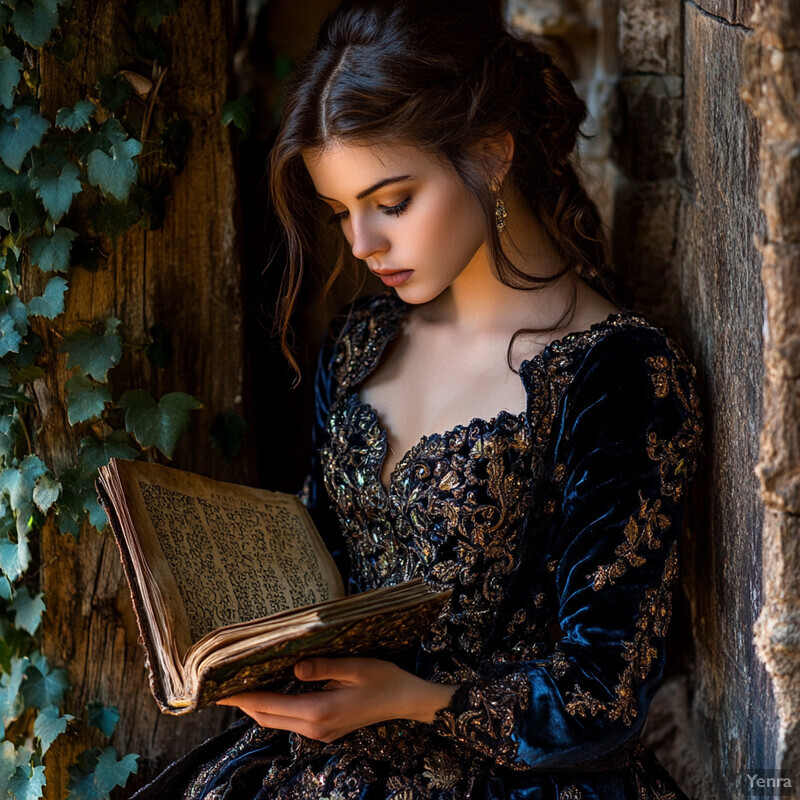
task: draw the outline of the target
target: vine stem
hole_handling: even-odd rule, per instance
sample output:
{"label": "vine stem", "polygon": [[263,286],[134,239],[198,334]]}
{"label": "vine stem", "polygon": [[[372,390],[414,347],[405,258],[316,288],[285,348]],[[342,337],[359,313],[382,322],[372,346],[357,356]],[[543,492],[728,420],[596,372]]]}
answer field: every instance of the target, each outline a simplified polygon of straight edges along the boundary
{"label": "vine stem", "polygon": [[163,82],[168,70],[168,66],[164,66],[160,73],[149,100],[148,107],[144,118],[140,135],[140,141],[143,141],[148,130],[157,94]]}

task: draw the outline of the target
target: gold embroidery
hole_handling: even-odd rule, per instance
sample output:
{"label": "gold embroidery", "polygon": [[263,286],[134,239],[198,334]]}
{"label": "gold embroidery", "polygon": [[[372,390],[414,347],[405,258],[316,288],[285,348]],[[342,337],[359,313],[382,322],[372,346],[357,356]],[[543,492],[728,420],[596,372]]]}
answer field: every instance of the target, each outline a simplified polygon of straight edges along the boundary
{"label": "gold embroidery", "polygon": [[[326,745],[291,734],[292,752],[270,762],[264,787],[282,800],[362,797],[364,784],[384,779],[387,797],[402,800],[468,796],[471,776],[500,764],[525,770],[517,761],[516,722],[531,706],[531,685],[521,671],[490,680],[479,677],[484,664],[546,657],[556,678],[566,676],[572,663],[546,635],[555,604],[546,602],[560,558],[548,558],[536,568],[524,608],[508,609],[517,598],[507,595],[522,559],[521,536],[535,497],[542,510],[555,514],[558,496],[547,475],[563,483],[566,467],[557,464],[551,474],[545,462],[561,397],[575,374],[574,352],[593,345],[620,326],[648,326],[644,318],[628,312],[552,343],[542,354],[522,364],[519,372],[528,393],[528,412],[517,416],[504,412],[489,421],[476,419],[445,433],[425,437],[397,462],[388,494],[378,479],[387,444],[375,410],[358,399],[358,386],[378,363],[385,346],[399,331],[405,315],[404,304],[392,294],[376,296],[355,311],[331,361],[334,395],[320,454],[323,477],[348,544],[354,584],[350,590],[362,590],[423,574],[431,584],[454,587],[454,596],[419,651],[430,665],[429,679],[461,685],[453,704],[439,713],[433,726],[396,722],[369,726]],[[626,665],[616,692],[624,697],[628,682],[649,669],[654,653],[645,645],[668,624],[670,596],[655,591],[644,599],[639,628],[624,650]],[[659,504],[642,499],[635,528],[617,555],[627,563],[636,557],[636,536],[644,549],[660,535]],[[680,465],[667,447],[653,440],[653,457],[666,465],[663,474],[679,474]],[[559,800],[580,800],[580,790],[571,785],[562,790]],[[658,362],[654,370],[669,377],[671,366]],[[587,694],[584,705],[601,709]],[[581,701],[578,686],[571,702]],[[497,634],[498,621],[508,634]],[[511,620],[506,626],[500,608]]]}
{"label": "gold embroidery", "polygon": [[671,521],[669,516],[659,513],[661,506],[661,499],[656,497],[651,506],[639,491],[640,508],[637,514],[629,518],[624,530],[624,541],[614,549],[618,557],[614,563],[599,566],[594,572],[587,575],[587,579],[593,580],[593,590],[599,590],[608,585],[613,585],[616,579],[626,573],[629,566],[637,567],[646,564],[646,558],[640,551],[645,547],[652,550],[661,547],[662,541],[659,535],[670,528]]}
{"label": "gold embroidery", "polygon": [[653,646],[654,639],[665,637],[671,617],[672,587],[678,576],[677,542],[673,542],[662,573],[661,583],[658,588],[648,589],[638,607],[635,637],[633,641],[623,641],[624,650],[622,656],[627,664],[614,691],[616,699],[606,702],[599,701],[575,684],[573,692],[567,692],[567,697],[571,698],[566,704],[566,710],[571,714],[584,717],[588,715],[595,716],[602,710],[612,720],[621,719],[628,727],[639,713],[633,686],[636,679],[641,681],[646,678],[659,651]]}
{"label": "gold embroidery", "polygon": [[574,785],[570,785],[559,792],[558,800],[582,800],[583,796],[580,790]]}

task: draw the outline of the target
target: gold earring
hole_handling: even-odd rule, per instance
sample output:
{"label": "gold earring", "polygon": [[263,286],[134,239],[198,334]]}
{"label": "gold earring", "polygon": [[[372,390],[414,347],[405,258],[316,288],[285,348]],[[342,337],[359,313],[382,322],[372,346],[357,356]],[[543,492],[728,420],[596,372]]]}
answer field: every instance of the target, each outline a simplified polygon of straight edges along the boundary
{"label": "gold earring", "polygon": [[500,185],[496,179],[492,178],[490,182],[490,188],[495,196],[495,222],[498,233],[502,233],[506,224],[507,212],[503,202],[500,196]]}

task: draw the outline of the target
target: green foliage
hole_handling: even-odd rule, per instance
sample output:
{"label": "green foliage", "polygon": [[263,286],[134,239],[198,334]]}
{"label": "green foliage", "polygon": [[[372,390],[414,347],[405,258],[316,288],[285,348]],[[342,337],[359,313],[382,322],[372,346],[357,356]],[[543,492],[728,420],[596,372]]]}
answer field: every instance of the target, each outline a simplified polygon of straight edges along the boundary
{"label": "green foliage", "polygon": [[72,425],[100,417],[105,408],[105,404],[111,401],[111,394],[104,385],[97,385],[84,375],[75,375],[68,380],[66,385],[67,391],[67,406],[69,423]]}
{"label": "green foliage", "polygon": [[187,428],[190,422],[189,411],[202,408],[202,403],[187,394],[176,392],[166,394],[158,402],[145,390],[129,390],[124,393],[118,402],[118,407],[126,409],[125,420],[126,430],[133,435],[143,448],[156,446],[167,458],[171,458],[177,441]]}
{"label": "green foliage", "polygon": [[97,107],[93,101],[86,99],[77,102],[73,108],[62,108],[57,111],[56,122],[56,126],[75,132],[87,126]]}
{"label": "green foliage", "polygon": [[64,296],[68,288],[66,279],[56,276],[49,280],[42,295],[32,298],[27,305],[27,312],[29,316],[43,316],[51,320],[60,314],[64,312]]}
{"label": "green foliage", "polygon": [[21,1],[17,4],[11,19],[11,23],[17,35],[34,48],[40,48],[49,40],[52,33],[59,21],[57,9],[57,3],[52,0],[31,0],[30,4]]}
{"label": "green foliage", "polygon": [[57,227],[52,236],[36,236],[29,240],[31,263],[44,272],[56,271],[65,272],[69,269],[69,260],[72,242],[77,236],[76,232],[64,227]]}
{"label": "green foliage", "polygon": [[71,162],[66,162],[61,168],[50,162],[31,171],[30,185],[36,192],[44,207],[54,222],[59,222],[69,209],[75,196],[83,190],[79,179],[80,173],[78,166]]}
{"label": "green foliage", "polygon": [[116,786],[124,786],[129,776],[137,771],[137,755],[130,754],[119,760],[116,749],[110,747],[103,749],[95,748],[85,751],[79,758],[78,764],[70,769],[70,792],[67,800],[103,800]]}
{"label": "green foliage", "polygon": [[19,172],[25,157],[33,147],[38,147],[45,132],[51,127],[49,122],[41,117],[34,109],[27,105],[15,106],[9,110],[0,109],[0,158],[13,172]]}
{"label": "green foliage", "polygon": [[94,474],[102,466],[106,465],[113,458],[133,460],[138,457],[141,452],[132,446],[129,435],[123,430],[114,430],[106,440],[101,440],[94,436],[87,437],[82,439],[78,462],[81,470],[86,474]]}
{"label": "green foliage", "polygon": [[107,320],[104,331],[100,333],[96,333],[83,326],[74,329],[65,336],[59,351],[68,353],[67,368],[78,367],[84,374],[89,375],[98,381],[105,382],[107,378],[107,372],[119,362],[122,354],[122,338],[116,333],[121,321],[112,317]]}
{"label": "green foliage", "polygon": [[32,664],[28,666],[25,672],[25,679],[22,684],[22,694],[27,706],[43,708],[51,704],[59,706],[62,701],[64,693],[69,689],[69,683],[65,669],[50,669],[43,659],[36,665]]}
{"label": "green foliage", "polygon": [[45,604],[41,593],[32,596],[27,587],[23,586],[18,589],[9,609],[15,612],[14,624],[32,635],[36,633],[40,623],[42,614],[45,609]]}
{"label": "green foliage", "polygon": [[103,732],[106,737],[111,737],[116,726],[120,718],[119,710],[113,706],[105,706],[98,701],[93,701],[86,705],[88,724],[97,728]]}
{"label": "green foliage", "polygon": [[52,743],[60,734],[64,733],[69,722],[74,719],[74,716],[67,714],[61,716],[57,706],[53,705],[49,705],[41,709],[34,724],[34,736],[39,739],[42,756],[46,753]]}
{"label": "green foliage", "polygon": [[22,69],[22,64],[18,59],[14,57],[8,47],[2,46],[0,49],[0,103],[6,109],[11,109]]}
{"label": "green foliage", "polygon": [[137,165],[133,160],[134,156],[138,155],[142,148],[141,143],[134,139],[128,139],[122,142],[114,143],[111,147],[111,157],[100,149],[93,150],[88,156],[88,178],[90,185],[99,187],[105,198],[111,197],[121,203],[127,201],[131,189],[137,178]]}
{"label": "green foliage", "polygon": [[243,133],[245,139],[249,133],[251,126],[254,107],[253,101],[249,97],[245,95],[224,104],[221,114],[221,120],[224,125],[228,126],[233,122]]}
{"label": "green foliage", "polygon": [[[162,370],[174,357],[169,334],[160,324],[143,331],[127,330],[115,316],[105,320],[82,319],[66,332],[59,322],[75,268],[93,272],[103,267],[116,240],[135,225],[150,231],[162,227],[173,175],[183,168],[190,135],[188,122],[173,114],[168,121],[151,122],[148,138],[140,142],[134,133],[142,130],[141,104],[132,102],[132,84],[114,69],[97,82],[91,97],[74,97],[49,120],[40,110],[39,48],[65,63],[76,57],[83,46],[68,8],[71,0],[6,0],[0,6],[0,396],[0,798],[39,800],[45,785],[43,758],[60,736],[91,727],[111,738],[119,720],[119,710],[93,701],[69,714],[62,707],[69,683],[66,671],[48,662],[36,647],[47,600],[36,588],[36,575],[27,574],[44,520],[52,519],[60,531],[78,537],[87,524],[104,531],[108,521],[93,488],[98,469],[112,458],[170,457],[200,402],[180,391],[156,398],[138,388],[124,391],[116,404],[107,380],[127,348]],[[43,377],[51,381],[66,368],[66,420],[81,446],[71,467],[56,472],[41,458],[38,399],[30,385]],[[104,800],[137,769],[137,755],[119,756],[111,746],[84,751],[70,770],[69,798]],[[132,31],[134,56],[164,67],[169,59],[155,32],[166,16],[177,10],[178,0],[137,0],[134,16],[146,19],[153,30]],[[39,364],[44,341],[64,355]],[[141,184],[140,161],[150,157],[149,185]],[[242,123],[245,105],[236,114],[236,124]],[[223,425],[220,442],[232,435]]]}

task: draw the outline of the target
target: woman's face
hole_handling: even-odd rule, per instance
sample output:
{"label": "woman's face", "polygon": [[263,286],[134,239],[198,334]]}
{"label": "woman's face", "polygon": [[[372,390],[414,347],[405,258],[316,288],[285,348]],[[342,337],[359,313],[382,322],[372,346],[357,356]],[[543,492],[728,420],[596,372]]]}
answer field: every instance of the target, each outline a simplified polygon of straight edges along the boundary
{"label": "woman's face", "polygon": [[482,212],[478,203],[451,167],[435,156],[412,146],[400,145],[362,145],[334,143],[324,149],[304,152],[304,161],[318,194],[332,209],[332,222],[339,225],[356,258],[364,260],[371,271],[380,276],[390,272],[399,273],[383,282],[395,286],[399,296],[408,303],[422,303],[432,300],[451,284],[467,267],[480,268],[487,265]]}

